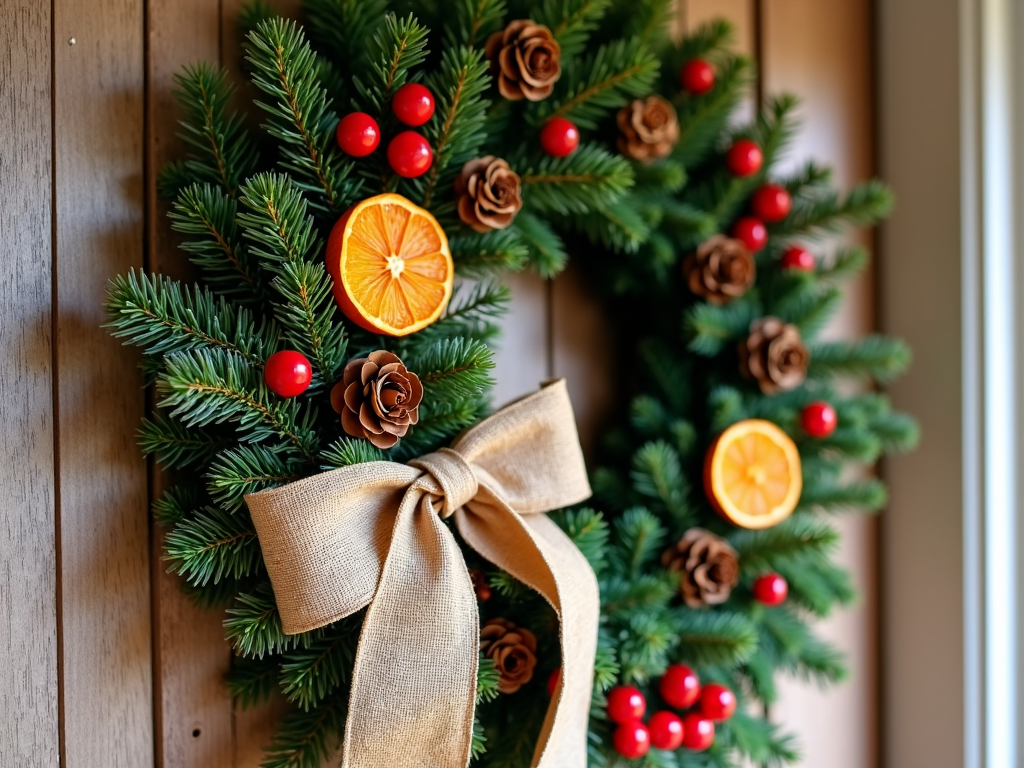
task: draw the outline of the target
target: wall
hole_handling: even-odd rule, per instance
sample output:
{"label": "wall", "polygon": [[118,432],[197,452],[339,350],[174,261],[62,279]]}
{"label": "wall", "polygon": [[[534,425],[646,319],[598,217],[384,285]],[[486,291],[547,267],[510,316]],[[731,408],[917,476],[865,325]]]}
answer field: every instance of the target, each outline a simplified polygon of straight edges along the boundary
{"label": "wall", "polygon": [[[133,435],[146,404],[133,357],[99,327],[106,278],[135,265],[175,272],[175,251],[155,189],[155,170],[178,151],[170,77],[182,64],[204,58],[237,69],[238,53],[232,22],[241,0],[51,0],[6,0],[0,34],[0,132],[7,142],[0,165],[0,249],[1,356],[9,374],[0,404],[0,429],[12,469],[0,488],[0,652],[8,665],[0,684],[0,754],[22,766],[212,768],[255,766],[275,715],[273,709],[236,712],[219,681],[231,660],[218,614],[190,608],[161,562],[159,534],[147,525],[147,499],[162,482],[139,458]],[[836,165],[840,184],[862,179],[872,172],[870,4],[865,0],[825,4],[811,0],[679,0],[681,29],[718,14],[736,22],[738,46],[760,61],[764,90],[794,89],[805,98],[805,122],[790,164],[811,155]],[[603,320],[575,267],[549,286],[526,275],[510,280],[516,297],[499,358],[499,400],[517,396],[551,375],[569,376],[585,443],[593,446],[609,404],[612,366],[600,341]],[[805,749],[804,765],[850,768],[876,764],[874,524],[852,518],[844,522],[844,560],[867,595],[861,605],[837,615],[821,629],[851,653],[854,682],[827,693],[790,681],[773,715],[797,731]],[[871,290],[867,281],[850,298],[832,333],[855,333],[871,327]]]}

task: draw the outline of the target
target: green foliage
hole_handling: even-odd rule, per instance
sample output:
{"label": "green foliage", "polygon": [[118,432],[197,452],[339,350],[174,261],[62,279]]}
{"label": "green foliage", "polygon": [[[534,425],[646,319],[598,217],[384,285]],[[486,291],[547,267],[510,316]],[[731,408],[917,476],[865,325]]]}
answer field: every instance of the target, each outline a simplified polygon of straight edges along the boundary
{"label": "green foliage", "polygon": [[244,513],[234,514],[215,507],[208,506],[181,518],[165,538],[165,551],[174,571],[196,586],[204,586],[211,581],[216,583],[227,577],[239,578],[250,575],[261,564],[261,554],[251,520]]}
{"label": "green foliage", "polygon": [[253,84],[270,97],[270,101],[257,101],[267,114],[266,132],[280,143],[281,166],[291,173],[295,184],[307,194],[310,205],[323,214],[340,213],[355,197],[359,187],[348,180],[352,165],[337,148],[334,133],[338,118],[330,108],[329,101],[317,74],[316,57],[299,26],[292,21],[276,18],[261,23],[248,35],[245,47],[246,59],[251,66]]}
{"label": "green foliage", "polygon": [[172,229],[187,236],[181,247],[200,270],[205,281],[211,289],[233,301],[250,304],[262,298],[264,290],[258,264],[250,255],[240,238],[236,221],[237,208],[236,201],[225,193],[208,184],[190,184],[179,191],[169,215]]}
{"label": "green foliage", "polygon": [[411,15],[401,19],[394,14],[388,12],[375,32],[369,51],[369,67],[365,74],[365,81],[359,77],[353,82],[359,94],[358,105],[373,116],[383,117],[389,109],[392,96],[396,90],[410,80],[410,70],[423,62],[427,56],[427,40],[428,30]]}
{"label": "green foliage", "polygon": [[238,112],[228,113],[226,109],[236,91],[227,78],[227,72],[204,63],[184,67],[182,72],[174,75],[175,88],[172,92],[185,116],[181,123],[183,130],[178,135],[190,147],[190,158],[181,166],[191,181],[219,186],[223,192],[233,197],[241,181],[255,169],[257,157],[255,146],[244,125],[244,116]]}

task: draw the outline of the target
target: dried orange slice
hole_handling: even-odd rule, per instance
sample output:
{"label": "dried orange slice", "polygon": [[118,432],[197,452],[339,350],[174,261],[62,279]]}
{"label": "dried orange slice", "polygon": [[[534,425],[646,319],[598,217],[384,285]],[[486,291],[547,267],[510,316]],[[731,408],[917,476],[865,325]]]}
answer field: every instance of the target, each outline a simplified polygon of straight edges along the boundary
{"label": "dried orange slice", "polygon": [[454,275],[453,263],[445,233],[432,215],[400,195],[390,193],[367,198],[349,209],[334,226],[327,244],[326,265],[332,277],[335,299],[346,316],[366,330],[390,336],[403,336],[421,330],[438,319],[451,298]]}
{"label": "dried orange slice", "polygon": [[802,489],[801,463],[797,447],[791,438],[773,423],[758,419],[750,419],[736,423],[724,431],[709,448],[705,462],[704,480],[707,497],[720,514],[739,526],[750,529],[768,528],[791,516],[799,500]]}

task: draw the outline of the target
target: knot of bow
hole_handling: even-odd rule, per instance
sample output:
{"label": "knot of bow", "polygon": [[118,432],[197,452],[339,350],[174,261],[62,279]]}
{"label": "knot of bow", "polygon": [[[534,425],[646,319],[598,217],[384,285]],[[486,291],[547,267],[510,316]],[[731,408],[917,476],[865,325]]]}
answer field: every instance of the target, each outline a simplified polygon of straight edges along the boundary
{"label": "knot of bow", "polygon": [[477,600],[459,545],[444,519],[452,517],[464,542],[485,558],[543,595],[558,615],[562,657],[561,681],[548,710],[533,759],[536,768],[584,768],[599,607],[596,580],[590,566],[569,538],[543,513],[584,500],[591,495],[565,381],[559,380],[493,414],[463,434],[450,446],[406,464],[381,461],[348,466],[246,497],[261,545],[286,635],[309,631],[346,617],[367,606],[352,676],[342,764],[346,768],[465,768],[470,758],[480,640]]}

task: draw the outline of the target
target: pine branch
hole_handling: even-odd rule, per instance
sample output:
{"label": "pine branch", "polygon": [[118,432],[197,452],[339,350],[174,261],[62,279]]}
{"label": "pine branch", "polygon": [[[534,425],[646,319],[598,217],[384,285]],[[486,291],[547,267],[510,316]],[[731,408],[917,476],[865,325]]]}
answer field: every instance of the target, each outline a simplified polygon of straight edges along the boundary
{"label": "pine branch", "polygon": [[423,347],[410,348],[404,356],[407,367],[418,375],[423,385],[425,401],[433,403],[455,403],[480,397],[495,383],[489,374],[494,367],[492,351],[481,342],[462,338],[443,338]]}
{"label": "pine branch", "polygon": [[264,581],[250,592],[237,594],[234,605],[227,609],[224,624],[227,638],[231,643],[236,653],[245,657],[261,659],[269,655],[277,655],[293,648],[306,648],[315,639],[319,637],[319,631],[294,635],[284,635],[280,618],[269,581]]}
{"label": "pine branch", "polygon": [[358,185],[347,181],[352,165],[336,145],[334,132],[338,119],[317,76],[317,60],[302,31],[294,22],[278,18],[264,22],[248,35],[245,46],[247,62],[251,63],[253,84],[272,98],[271,102],[255,102],[269,115],[265,130],[281,143],[282,166],[293,173],[297,186],[310,195],[311,205],[324,215],[342,211],[358,193]]}
{"label": "pine branch", "polygon": [[890,214],[894,203],[893,193],[884,183],[876,180],[855,186],[844,199],[833,191],[812,190],[810,194],[793,197],[793,209],[784,221],[772,226],[770,231],[772,235],[789,237],[794,236],[807,237],[836,231],[844,226],[864,227],[873,225]]}
{"label": "pine branch", "polygon": [[172,486],[163,492],[160,497],[152,505],[153,518],[159,526],[169,528],[174,526],[182,519],[202,504],[201,495],[194,486],[181,484]]}
{"label": "pine branch", "polygon": [[500,271],[505,272],[517,272],[525,268],[529,258],[528,248],[514,228],[480,233],[464,231],[448,240],[457,274],[463,277],[475,277]]}
{"label": "pine branch", "polygon": [[144,456],[153,456],[161,466],[167,469],[183,469],[206,465],[216,453],[226,447],[227,441],[213,432],[199,428],[187,427],[175,419],[168,418],[165,414],[157,413],[150,420],[145,418],[137,434],[137,440]]}
{"label": "pine branch", "polygon": [[846,511],[873,512],[885,507],[888,497],[884,484],[874,478],[842,485],[829,484],[819,485],[806,484],[797,510],[811,510],[816,508],[831,512]]}
{"label": "pine branch", "polygon": [[174,74],[175,88],[171,91],[185,114],[185,119],[180,123],[184,130],[177,135],[192,149],[192,157],[184,163],[184,168],[195,182],[217,185],[227,194],[233,197],[241,181],[254,170],[258,159],[256,149],[244,125],[244,116],[238,113],[227,114],[227,107],[235,93],[226,71],[201,62],[184,68],[182,73]]}
{"label": "pine branch", "polygon": [[251,442],[258,442],[278,437],[294,447],[307,461],[314,462],[319,438],[312,426],[316,411],[308,407],[300,415],[300,404],[294,400],[280,401],[268,391],[262,377],[242,358],[215,350],[193,350],[168,357],[166,376],[157,382],[157,391],[161,398],[159,405],[190,428],[225,422],[236,422],[241,438]]}
{"label": "pine branch", "polygon": [[232,660],[232,665],[226,677],[225,681],[233,702],[243,710],[250,709],[268,700],[277,688],[278,671],[278,658],[256,659],[235,656]]}
{"label": "pine branch", "polygon": [[678,608],[674,614],[674,627],[677,633],[676,657],[681,661],[698,665],[734,666],[748,661],[758,649],[758,633],[747,617],[739,613],[729,613],[721,611],[712,612]]}
{"label": "pine branch", "polygon": [[550,514],[551,518],[569,537],[584,556],[596,574],[600,575],[604,570],[606,563],[609,534],[609,527],[602,514],[590,508],[584,508],[576,510],[561,510]]}
{"label": "pine branch", "polygon": [[388,4],[386,0],[303,0],[303,9],[310,37],[320,53],[326,57],[337,72],[340,79],[346,82],[355,74],[361,73],[367,65],[367,49],[366,44],[386,13]]}
{"label": "pine branch", "polygon": [[330,756],[340,742],[347,705],[343,698],[337,697],[307,711],[296,709],[286,714],[266,753],[260,768],[319,768]]}
{"label": "pine branch", "polygon": [[274,174],[258,174],[242,188],[242,202],[246,210],[238,216],[246,236],[252,243],[253,253],[260,257],[265,270],[275,276],[272,285],[281,300],[275,302],[275,313],[291,345],[313,362],[319,380],[313,383],[318,387],[336,382],[345,363],[347,348],[344,326],[334,320],[337,310],[333,296],[331,280],[318,256],[320,248],[316,236],[313,219],[306,211],[306,202],[300,192],[287,176]]}
{"label": "pine branch", "polygon": [[335,695],[338,690],[350,682],[362,616],[361,612],[356,618],[350,617],[324,629],[322,635],[311,642],[307,647],[284,652],[280,669],[281,690],[288,699],[307,712]]}
{"label": "pine branch", "polygon": [[418,22],[413,14],[401,19],[389,12],[384,18],[373,37],[369,54],[370,65],[365,78],[357,78],[354,84],[362,100],[361,107],[380,119],[389,111],[391,99],[395,91],[409,80],[410,70],[423,62],[428,54],[426,46],[428,30]]}
{"label": "pine branch", "polygon": [[696,354],[706,357],[712,357],[722,352],[726,346],[746,336],[753,321],[762,315],[762,309],[756,299],[749,294],[722,307],[702,302],[692,305],[684,314],[684,334],[690,338],[689,349]]}
{"label": "pine branch", "polygon": [[144,350],[147,355],[160,356],[195,349],[215,349],[236,354],[257,367],[262,367],[267,357],[277,349],[279,332],[274,322],[263,320],[258,324],[250,311],[213,296],[209,291],[198,287],[188,288],[161,276],[136,273],[133,268],[126,276],[117,276],[108,285],[106,309],[110,322],[105,326],[112,329],[112,335]]}
{"label": "pine branch", "polygon": [[739,555],[742,573],[749,578],[754,578],[768,571],[784,568],[789,564],[814,558],[820,560],[835,552],[839,542],[839,533],[827,523],[810,516],[797,515],[770,529],[738,531],[728,538]]}
{"label": "pine branch", "polygon": [[856,377],[869,376],[882,383],[890,381],[903,373],[910,364],[911,353],[904,341],[873,335],[853,342],[818,342],[808,345],[811,357],[808,373],[810,377],[819,379],[839,376]]}
{"label": "pine branch", "polygon": [[502,30],[506,12],[506,3],[502,0],[458,0],[452,18],[445,28],[445,48],[449,49],[463,46],[467,48],[481,47],[492,33]]}
{"label": "pine branch", "polygon": [[222,509],[231,514],[241,512],[245,507],[244,496],[298,480],[305,476],[303,463],[295,456],[260,445],[242,445],[219,453],[209,466],[207,473],[207,490],[212,500]]}
{"label": "pine branch", "polygon": [[628,162],[622,157],[610,153],[596,145],[586,145],[564,158],[546,157],[528,167],[522,174],[524,209],[532,213],[583,214],[608,208],[633,186],[633,172]]}
{"label": "pine branch", "polygon": [[615,41],[602,46],[593,54],[583,58],[563,74],[552,97],[532,106],[535,123],[540,124],[553,117],[561,117],[571,120],[580,128],[595,129],[599,121],[611,110],[621,107],[631,99],[647,95],[655,82],[659,71],[659,62],[656,56],[637,39]]}
{"label": "pine branch", "polygon": [[199,267],[211,289],[231,300],[249,304],[259,301],[265,295],[258,264],[250,255],[239,237],[236,219],[237,208],[235,200],[208,184],[194,185],[182,189],[169,212],[172,230],[189,236],[179,247],[188,254],[193,264]]}
{"label": "pine branch", "polygon": [[667,532],[659,520],[647,510],[642,508],[632,508],[623,512],[612,524],[614,542],[608,552],[608,560],[613,572],[618,575],[633,580],[638,579],[659,556],[665,545]]}
{"label": "pine branch", "polygon": [[443,51],[440,68],[427,77],[427,85],[435,96],[436,106],[435,115],[422,129],[433,150],[434,158],[430,169],[422,182],[418,181],[411,184],[424,207],[430,208],[433,202],[438,216],[454,210],[454,201],[439,207],[433,200],[438,189],[447,191],[466,161],[477,156],[483,141],[487,109],[490,102],[482,96],[490,86],[489,66],[481,51],[468,48],[454,48]]}
{"label": "pine branch", "polygon": [[512,226],[519,239],[527,246],[529,261],[542,278],[549,279],[555,277],[564,269],[568,261],[568,257],[561,239],[552,227],[543,219],[523,209],[518,213]]}
{"label": "pine branch", "polygon": [[630,476],[635,490],[644,497],[658,501],[670,517],[675,527],[682,531],[692,522],[693,513],[686,500],[689,490],[688,484],[683,474],[678,454],[673,447],[663,441],[648,442],[636,451]]}
{"label": "pine branch", "polygon": [[611,0],[543,0],[533,12],[533,17],[535,21],[548,27],[559,44],[563,62],[569,62],[585,51],[589,38],[610,5]]}
{"label": "pine branch", "polygon": [[237,579],[250,575],[262,566],[262,556],[252,523],[247,514],[241,513],[235,514],[215,507],[207,506],[182,518],[167,535],[164,543],[165,557],[171,564],[171,570],[184,578],[192,585],[202,587],[211,582],[218,583],[227,577]]}
{"label": "pine branch", "polygon": [[391,459],[396,460],[406,460],[423,454],[449,443],[455,435],[477,422],[487,414],[489,407],[485,398],[481,397],[454,403],[425,403],[419,407],[419,421],[391,452]]}
{"label": "pine branch", "polygon": [[324,471],[328,471],[350,465],[375,461],[384,461],[388,459],[383,452],[365,440],[344,437],[338,439],[321,453],[321,467]]}

